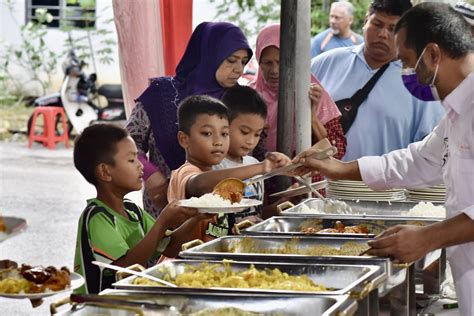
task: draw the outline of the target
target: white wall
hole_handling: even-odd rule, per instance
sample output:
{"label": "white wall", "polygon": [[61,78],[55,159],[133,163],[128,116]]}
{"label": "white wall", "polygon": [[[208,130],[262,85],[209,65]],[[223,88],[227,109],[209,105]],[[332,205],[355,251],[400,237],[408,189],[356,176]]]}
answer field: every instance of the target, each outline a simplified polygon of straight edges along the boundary
{"label": "white wall", "polygon": [[[26,0],[13,0],[14,6],[14,11],[12,16],[6,6],[6,0],[0,0],[0,40],[17,46],[21,43],[19,28],[17,24],[24,25],[25,21],[25,6]],[[113,55],[114,61],[111,65],[104,65],[97,62],[97,68],[98,78],[100,83],[120,83],[120,75],[118,63],[118,57],[117,46],[113,46]],[[215,20],[215,8],[216,4],[212,3],[208,0],[193,0],[193,28],[203,21],[210,21]],[[111,37],[117,40],[115,26],[113,22],[106,25],[102,22],[113,17],[112,0],[96,0],[97,6],[96,12],[99,17],[98,26],[113,31]],[[63,47],[67,34],[57,29],[51,28],[48,33],[45,39],[49,48],[57,53],[63,52]],[[59,89],[63,76],[61,68],[61,64],[65,56],[61,56],[58,61],[57,71],[53,76],[53,85],[52,92]],[[85,72],[89,73],[93,71],[91,64]],[[21,77],[23,74],[16,69],[16,75]],[[250,44],[254,46],[254,39],[249,39]],[[134,0],[121,0],[124,1],[136,1],[138,6],[140,1]],[[139,0],[142,1],[159,1],[157,0]],[[93,45],[99,45],[96,40]],[[216,19],[220,21],[225,19]]]}
{"label": "white wall", "polygon": [[[0,0],[0,39],[14,45],[18,46],[21,42],[20,33],[17,24],[25,25],[25,6],[26,0],[14,0],[14,11],[12,16],[6,6],[6,0]],[[120,83],[117,46],[114,46],[112,56],[114,60],[110,65],[104,65],[99,63],[96,57],[98,78],[100,83]],[[111,37],[117,40],[117,37],[114,23],[104,24],[104,21],[113,17],[112,0],[96,0],[97,6],[96,14],[100,16],[98,26],[112,31]],[[51,28],[45,38],[47,44],[50,49],[57,53],[64,51],[64,44],[67,34],[57,29]],[[60,86],[63,76],[61,68],[61,64],[65,56],[61,56],[58,61],[57,70],[53,77],[53,86],[52,90],[58,90]],[[94,72],[91,64],[86,70],[87,73]],[[92,42],[95,47],[100,45],[97,40]],[[73,31],[80,33],[85,34],[85,31]],[[16,69],[17,75],[21,74]]]}

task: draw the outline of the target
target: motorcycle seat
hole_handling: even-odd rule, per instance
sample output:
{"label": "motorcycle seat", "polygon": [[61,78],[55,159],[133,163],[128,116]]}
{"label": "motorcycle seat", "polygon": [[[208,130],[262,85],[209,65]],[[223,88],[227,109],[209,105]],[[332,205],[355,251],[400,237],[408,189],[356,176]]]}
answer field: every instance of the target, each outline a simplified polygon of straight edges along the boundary
{"label": "motorcycle seat", "polygon": [[119,84],[104,84],[99,87],[98,92],[101,95],[107,98],[108,99],[123,99],[123,95],[121,85]]}

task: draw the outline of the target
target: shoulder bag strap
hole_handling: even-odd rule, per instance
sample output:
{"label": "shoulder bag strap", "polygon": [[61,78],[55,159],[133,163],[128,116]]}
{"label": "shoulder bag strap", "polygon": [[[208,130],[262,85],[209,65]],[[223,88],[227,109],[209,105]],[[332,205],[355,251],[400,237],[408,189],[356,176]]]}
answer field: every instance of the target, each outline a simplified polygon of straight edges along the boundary
{"label": "shoulder bag strap", "polygon": [[387,63],[378,70],[366,84],[353,95],[350,99],[351,99],[353,103],[352,104],[353,107],[359,107],[363,101],[367,98],[370,92],[375,85],[378,80],[389,66],[390,64],[391,63]]}

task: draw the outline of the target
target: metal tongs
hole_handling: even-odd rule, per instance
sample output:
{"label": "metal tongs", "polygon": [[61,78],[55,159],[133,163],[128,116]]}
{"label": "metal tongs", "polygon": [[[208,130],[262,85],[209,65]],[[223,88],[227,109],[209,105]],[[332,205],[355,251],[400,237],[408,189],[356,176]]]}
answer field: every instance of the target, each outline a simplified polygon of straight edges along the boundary
{"label": "metal tongs", "polygon": [[[337,148],[331,144],[327,138],[325,138],[320,141],[311,147],[317,151],[309,157],[320,160],[325,159],[331,157],[337,153]],[[275,169],[265,174],[243,181],[246,185],[250,185],[250,184],[265,180],[274,176],[281,175],[286,175],[297,168],[303,166],[300,162],[295,164],[291,164],[281,168]]]}

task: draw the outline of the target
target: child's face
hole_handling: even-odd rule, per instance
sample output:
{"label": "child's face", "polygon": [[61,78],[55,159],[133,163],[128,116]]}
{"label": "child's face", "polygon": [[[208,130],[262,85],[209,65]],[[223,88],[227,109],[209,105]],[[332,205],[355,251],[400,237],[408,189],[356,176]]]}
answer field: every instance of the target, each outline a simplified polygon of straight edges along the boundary
{"label": "child's face", "polygon": [[179,138],[181,146],[186,150],[188,161],[196,165],[206,167],[210,167],[221,162],[225,157],[229,148],[229,124],[227,118],[222,118],[217,115],[202,114],[197,116],[195,123],[191,127],[189,135],[182,132],[179,133]]}
{"label": "child's face", "polygon": [[256,146],[260,139],[260,137],[265,125],[265,119],[261,116],[257,114],[240,114],[230,123],[230,145],[228,155],[231,158],[238,159],[249,154]]}
{"label": "child's face", "polygon": [[137,155],[138,153],[136,145],[131,137],[127,137],[116,144],[117,152],[114,157],[115,165],[108,165],[111,179],[111,183],[115,185],[118,189],[123,189],[126,193],[139,190],[142,188],[143,178],[143,164],[138,160]]}

